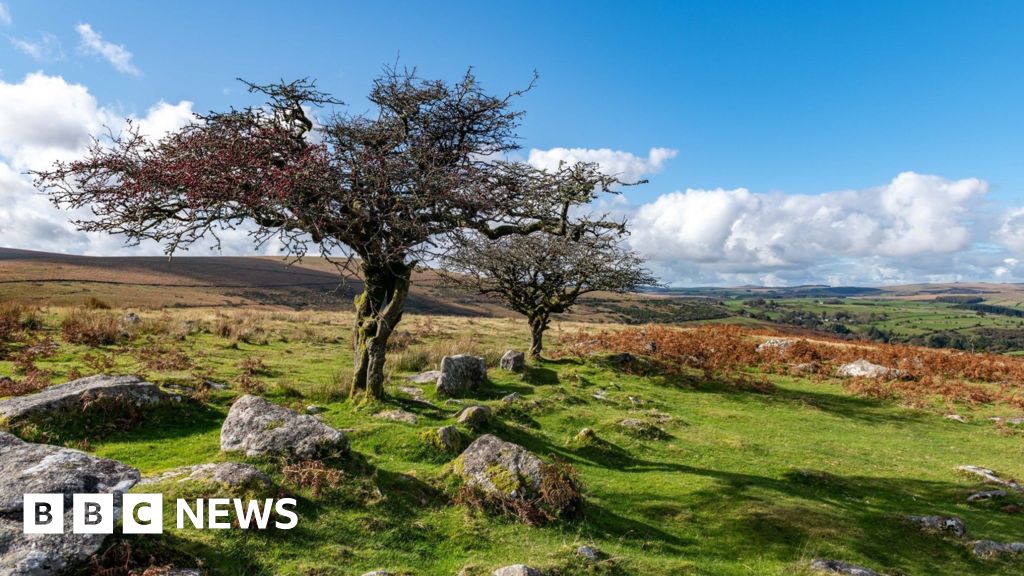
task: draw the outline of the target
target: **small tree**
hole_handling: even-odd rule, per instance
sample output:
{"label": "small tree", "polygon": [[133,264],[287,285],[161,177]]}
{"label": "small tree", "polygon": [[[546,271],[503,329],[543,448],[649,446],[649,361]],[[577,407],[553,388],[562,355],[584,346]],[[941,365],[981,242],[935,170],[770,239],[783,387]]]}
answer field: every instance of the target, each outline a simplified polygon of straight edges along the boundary
{"label": "small tree", "polygon": [[574,164],[549,173],[499,158],[517,147],[515,130],[523,113],[510,107],[523,90],[496,97],[485,92],[470,72],[456,83],[422,80],[411,71],[388,70],[375,80],[369,96],[373,112],[363,115],[335,114],[318,127],[310,114],[314,108],[340,103],[307,81],[248,87],[268,98],[266,106],[201,115],[182,129],[157,140],[146,138],[130,124],[126,132],[95,140],[85,157],[36,174],[36,183],[59,207],[88,208],[93,216],[75,223],[81,230],[123,234],[131,244],[148,239],[163,243],[169,255],[205,237],[217,238],[217,231],[248,225],[257,244],[278,237],[288,254],[301,258],[311,248],[328,255],[344,254],[364,283],[355,303],[353,395],[383,396],[385,347],[403,312],[414,268],[460,231],[473,230],[489,238],[544,232],[578,238],[592,230],[621,229],[621,222],[570,218],[571,207],[588,203],[620,182],[603,174],[592,164]]}
{"label": "small tree", "polygon": [[622,249],[618,243],[621,234],[590,234],[576,239],[553,235],[540,234],[528,236],[505,237],[492,241],[476,235],[459,239],[456,249],[446,257],[446,279],[460,288],[483,295],[496,297],[513,310],[527,317],[531,331],[531,356],[539,357],[543,349],[543,334],[549,326],[551,315],[568,312],[580,296],[597,291],[622,293],[657,284],[657,280],[643,267],[643,261],[636,253]]}

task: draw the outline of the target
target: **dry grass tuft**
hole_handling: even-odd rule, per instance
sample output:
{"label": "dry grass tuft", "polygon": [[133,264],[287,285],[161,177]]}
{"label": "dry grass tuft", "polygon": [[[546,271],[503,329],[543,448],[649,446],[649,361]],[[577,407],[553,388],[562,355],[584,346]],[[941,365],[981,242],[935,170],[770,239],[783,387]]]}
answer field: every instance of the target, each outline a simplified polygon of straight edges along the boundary
{"label": "dry grass tuft", "polygon": [[76,309],[69,312],[61,323],[61,331],[64,341],[69,343],[86,345],[95,347],[114,344],[120,341],[127,335],[122,327],[120,317],[115,313],[104,310],[98,310]]}
{"label": "dry grass tuft", "polygon": [[238,366],[240,373],[235,382],[240,390],[247,394],[262,394],[266,389],[266,384],[258,377],[268,375],[269,371],[261,357],[255,356],[251,356],[242,360]]}
{"label": "dry grass tuft", "polygon": [[151,338],[146,342],[137,347],[134,351],[135,360],[146,369],[154,371],[169,371],[188,370],[192,368],[192,361],[187,353],[180,348],[166,341]]}
{"label": "dry grass tuft", "polygon": [[847,379],[844,384],[852,391],[866,396],[899,400],[913,406],[928,406],[937,398],[947,403],[958,402],[977,404],[1004,402],[1014,405],[1024,404],[1024,392],[1018,382],[1024,381],[1024,358],[924,348],[905,345],[856,343],[829,338],[795,339],[787,346],[772,348],[758,354],[757,347],[769,334],[733,326],[716,325],[685,329],[654,325],[645,327],[593,333],[580,330],[563,336],[560,345],[560,354],[584,357],[596,354],[623,353],[649,358],[665,373],[679,373],[688,368],[702,370],[707,380],[723,377],[748,389],[767,391],[766,381],[751,380],[749,367],[758,367],[764,372],[785,373],[790,372],[821,377],[831,376],[840,365],[861,359],[900,371],[901,378],[888,380],[866,379]]}
{"label": "dry grass tuft", "polygon": [[340,470],[329,467],[321,461],[310,460],[286,465],[282,468],[283,476],[283,483],[297,488],[308,489],[314,497],[319,497],[323,492],[336,490],[340,488],[345,480],[345,474]]}

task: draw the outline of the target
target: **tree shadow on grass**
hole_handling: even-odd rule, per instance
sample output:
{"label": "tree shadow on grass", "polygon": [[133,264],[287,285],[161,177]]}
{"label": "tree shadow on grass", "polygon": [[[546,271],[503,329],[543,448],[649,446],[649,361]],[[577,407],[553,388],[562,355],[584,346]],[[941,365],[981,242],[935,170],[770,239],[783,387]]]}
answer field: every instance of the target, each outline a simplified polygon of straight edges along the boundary
{"label": "tree shadow on grass", "polygon": [[769,405],[780,402],[823,412],[832,415],[872,423],[881,423],[901,425],[924,421],[932,416],[922,411],[904,411],[898,414],[892,413],[897,406],[891,401],[823,391],[798,390],[777,385],[771,392],[760,393],[719,378],[704,379],[689,374],[658,376],[652,379],[657,385],[681,388],[697,393],[719,395],[739,403]]}
{"label": "tree shadow on grass", "polygon": [[613,539],[633,545],[640,549],[650,550],[653,546],[660,553],[682,553],[685,546],[693,546],[698,542],[694,539],[678,536],[659,528],[657,522],[647,522],[624,516],[605,507],[588,502],[584,507],[584,516],[580,523],[580,532],[590,538]]}
{"label": "tree shadow on grass", "polygon": [[532,365],[526,368],[523,374],[523,381],[536,386],[551,385],[557,385],[560,381],[557,371],[548,367]]}
{"label": "tree shadow on grass", "polygon": [[488,379],[484,386],[472,392],[464,398],[473,399],[489,400],[498,399],[513,393],[518,393],[525,396],[533,393],[533,387],[527,384],[520,384],[504,382],[498,382]]}
{"label": "tree shadow on grass", "polygon": [[[165,528],[165,532],[158,535],[128,535],[118,534],[108,538],[96,555],[69,572],[69,576],[95,576],[101,574],[128,574],[131,568],[133,574],[151,573],[146,568],[170,566],[177,568],[188,568],[204,566],[212,571],[208,573],[226,576],[273,576],[273,572],[261,566],[253,553],[258,547],[241,545],[223,546],[180,537]],[[235,530],[219,531],[232,540],[246,540],[247,534],[227,534]]]}
{"label": "tree shadow on grass", "polygon": [[12,432],[29,441],[43,441],[54,444],[73,444],[84,441],[148,442],[199,435],[221,427],[227,410],[211,405],[202,405],[188,400],[179,402],[167,403],[153,407],[133,410],[129,415],[105,411],[88,411],[70,414],[60,420],[41,423],[26,422],[12,425]]}
{"label": "tree shadow on grass", "polygon": [[[699,476],[713,481],[707,487],[669,497],[640,490],[602,495],[603,499],[615,501],[620,509],[636,511],[635,521],[661,526],[671,522],[700,525],[701,538],[715,545],[701,547],[700,556],[718,557],[724,562],[740,557],[768,557],[781,562],[801,562],[806,554],[835,557],[865,563],[888,574],[958,573],[973,574],[1012,574],[999,571],[1001,564],[976,558],[970,553],[969,542],[975,539],[1018,540],[1024,537],[1024,528],[1016,516],[968,507],[964,504],[965,486],[955,482],[939,482],[909,478],[842,476],[807,470],[793,470],[779,478],[636,460],[628,471],[661,471]],[[969,538],[959,539],[923,532],[904,518],[907,514],[924,515],[937,514],[964,518],[969,530]]]}
{"label": "tree shadow on grass", "polygon": [[[980,537],[1001,540],[1020,538],[1024,533],[1018,519],[1006,514],[999,515],[971,509],[963,503],[963,486],[955,482],[940,482],[910,478],[842,476],[796,470],[779,478],[701,470],[695,472],[716,480],[711,486],[680,497],[678,502],[694,511],[708,537],[723,544],[711,551],[728,550],[729,554],[768,555],[782,561],[797,561],[802,546],[815,555],[845,555],[847,560],[863,561],[886,573],[919,574],[942,573],[994,574],[998,565],[973,557],[967,543]],[[906,514],[959,516],[968,526],[969,538],[961,539],[926,533],[906,520]],[[722,514],[722,502],[727,502],[732,511]]]}
{"label": "tree shadow on grass", "polygon": [[[580,531],[593,531],[594,537],[643,540],[645,547],[660,546],[673,553],[715,558],[726,564],[739,558],[767,558],[784,563],[807,563],[812,556],[827,556],[866,564],[889,574],[959,573],[970,574],[1015,574],[1013,564],[975,558],[968,543],[979,538],[1005,542],[1024,540],[1024,525],[1018,516],[1003,510],[965,504],[966,494],[986,487],[957,481],[951,470],[949,482],[897,477],[846,476],[811,470],[793,469],[776,477],[637,458],[613,443],[602,439],[581,445],[560,446],[526,430],[509,427],[498,434],[541,455],[554,455],[569,462],[638,474],[628,490],[615,492],[602,491],[597,502],[591,501]],[[905,519],[906,515],[929,515],[959,516],[968,524],[968,538],[960,539],[923,532]],[[695,477],[680,482],[681,487],[694,482],[700,487],[667,496],[664,489],[645,489],[646,482],[661,483],[658,473]],[[701,543],[685,537],[692,529],[687,525],[700,525]],[[616,502],[615,511],[608,510],[602,502]]]}

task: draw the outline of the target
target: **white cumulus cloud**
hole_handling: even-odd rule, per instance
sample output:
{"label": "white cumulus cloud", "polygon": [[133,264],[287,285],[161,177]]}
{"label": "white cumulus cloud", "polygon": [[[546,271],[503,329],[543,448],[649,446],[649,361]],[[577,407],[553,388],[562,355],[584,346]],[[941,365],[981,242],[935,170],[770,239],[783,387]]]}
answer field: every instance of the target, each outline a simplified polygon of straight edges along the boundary
{"label": "white cumulus cloud", "polygon": [[9,27],[12,23],[12,18],[9,10],[5,3],[0,2],[0,23]]}
{"label": "white cumulus cloud", "polygon": [[665,163],[677,155],[677,150],[666,148],[651,148],[646,158],[637,156],[632,153],[604,148],[598,149],[558,147],[546,150],[531,149],[528,156],[528,163],[537,168],[552,170],[558,169],[560,163],[594,162],[599,164],[603,172],[617,176],[626,181],[637,181],[645,175],[659,172]]}
{"label": "white cumulus cloud", "polygon": [[[855,276],[865,281],[884,282],[941,273],[969,272],[962,262],[954,269],[954,262],[972,248],[981,200],[989,188],[985,181],[973,178],[953,180],[905,171],[884,185],[867,189],[808,195],[762,194],[743,189],[688,190],[669,193],[639,207],[632,216],[631,246],[671,273],[671,280],[690,283],[818,281],[840,280]],[[1024,211],[1020,215],[1019,237],[1024,248]]]}
{"label": "white cumulus cloud", "polygon": [[996,240],[1009,248],[1019,255],[1024,255],[1024,208],[1014,208],[1006,212],[1003,217],[999,227],[993,235]]}
{"label": "white cumulus cloud", "polygon": [[[126,250],[121,237],[78,232],[68,221],[77,215],[56,208],[34,188],[26,171],[48,169],[55,160],[80,156],[91,141],[91,136],[107,129],[117,132],[124,127],[124,114],[99,104],[85,86],[68,82],[61,77],[33,72],[17,83],[0,82],[0,246],[37,250],[97,255],[133,252],[159,253],[160,249],[153,245]],[[140,130],[148,135],[158,136],[181,127],[193,118],[192,102],[183,101],[176,104],[159,102],[136,120]],[[237,236],[229,234],[229,245],[240,251],[250,246],[242,231]]]}
{"label": "white cumulus cloud", "polygon": [[94,31],[90,24],[85,23],[75,26],[80,38],[80,49],[87,54],[97,55],[105,59],[120,72],[138,77],[142,73],[132,62],[133,54],[123,45],[116,44],[104,40],[98,32]]}

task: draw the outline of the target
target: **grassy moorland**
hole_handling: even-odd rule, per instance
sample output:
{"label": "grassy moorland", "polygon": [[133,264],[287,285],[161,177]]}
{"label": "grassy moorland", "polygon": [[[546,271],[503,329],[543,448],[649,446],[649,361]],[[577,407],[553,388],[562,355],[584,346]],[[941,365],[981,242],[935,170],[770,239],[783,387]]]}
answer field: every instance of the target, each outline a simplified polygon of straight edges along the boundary
{"label": "grassy moorland", "polygon": [[[1024,286],[1009,284],[955,284],[894,286],[882,288],[831,287],[666,289],[655,294],[637,295],[596,294],[584,297],[568,319],[633,324],[735,324],[783,331],[846,336],[885,342],[894,341],[936,347],[1005,353],[1024,351]],[[362,286],[356,277],[340,281],[335,265],[314,257],[290,263],[278,257],[86,257],[0,248],[0,300],[39,306],[75,306],[95,297],[127,307],[153,309],[209,307],[244,309],[259,307],[351,311],[353,297]],[[408,308],[415,313],[438,315],[507,317],[511,314],[494,302],[455,293],[442,284],[432,270],[417,270]]]}
{"label": "grassy moorland", "polygon": [[[232,400],[247,391],[299,409],[316,403],[328,424],[349,431],[354,455],[342,462],[288,466],[270,460],[253,462],[273,477],[279,493],[298,496],[300,525],[293,531],[167,531],[163,537],[114,539],[101,559],[81,573],[126,574],[149,565],[203,566],[211,575],[358,575],[376,569],[415,575],[482,575],[507,564],[527,562],[552,574],[803,574],[815,556],[860,563],[889,574],[1021,574],[1021,560],[976,559],[967,543],[972,540],[1024,541],[1020,496],[985,504],[968,504],[965,496],[986,486],[955,471],[958,465],[977,464],[1011,477],[1024,478],[1024,431],[987,420],[1024,413],[1024,361],[893,346],[861,346],[839,341],[802,342],[781,353],[759,354],[754,349],[765,335],[726,327],[688,329],[561,324],[551,331],[551,360],[531,362],[522,376],[493,367],[504,349],[526,347],[527,329],[519,320],[413,315],[405,320],[391,355],[390,399],[375,405],[354,405],[344,399],[351,359],[347,312],[239,311],[216,307],[141,312],[141,321],[126,330],[120,323],[124,311],[76,308],[18,309],[0,365],[0,375],[14,375],[0,395],[18,394],[93,373],[138,373],[188,400],[114,425],[100,416],[55,427],[24,427],[17,432],[27,439],[65,444],[131,464],[149,476],[184,465],[240,458],[219,452],[219,429]],[[429,439],[429,431],[453,422],[460,404],[436,398],[431,385],[410,385],[403,376],[434,367],[443,355],[457,352],[484,355],[491,367],[488,386],[473,401],[493,406],[499,419],[488,431],[574,466],[582,482],[586,504],[582,518],[537,527],[459,505],[448,465],[454,455],[441,452]],[[889,382],[841,381],[830,376],[839,362],[860,357],[902,368],[908,378]],[[904,521],[904,514],[950,514],[965,520],[970,536],[964,541],[922,532]],[[200,488],[174,481],[135,489],[192,498]],[[418,414],[416,425],[373,418],[372,413],[396,407]],[[592,544],[606,555],[598,564],[585,563],[573,554],[579,544]],[[618,425],[626,417],[644,422],[638,430]],[[953,411],[967,418],[966,424],[943,417]],[[500,400],[514,391],[523,399],[512,404]],[[582,428],[592,428],[596,437],[577,438]],[[425,402],[415,400],[412,387],[421,389]]]}

